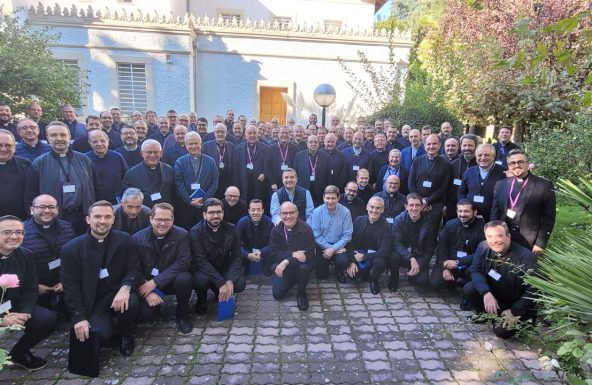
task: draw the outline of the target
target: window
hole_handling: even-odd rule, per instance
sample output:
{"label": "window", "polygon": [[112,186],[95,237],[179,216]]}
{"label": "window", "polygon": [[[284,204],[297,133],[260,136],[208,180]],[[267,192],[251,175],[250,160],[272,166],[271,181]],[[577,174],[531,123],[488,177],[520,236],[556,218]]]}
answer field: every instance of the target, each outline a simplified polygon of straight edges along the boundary
{"label": "window", "polygon": [[146,74],[146,65],[142,63],[117,63],[117,76],[119,91],[119,106],[124,114],[131,114],[134,110],[143,111],[148,110],[147,77]]}
{"label": "window", "polygon": [[239,23],[240,23],[242,15],[240,13],[236,12],[228,11],[230,12],[221,12],[220,15],[224,21],[225,23],[232,24],[234,18],[238,24]]}
{"label": "window", "polygon": [[331,20],[325,19],[324,21],[324,25],[325,29],[332,29],[330,28],[340,29],[342,26],[342,21],[340,20]]}
{"label": "window", "polygon": [[274,23],[276,22],[278,23],[280,27],[287,27],[291,22],[291,17],[281,16],[277,16],[273,18],[273,22],[272,25],[276,24]]}

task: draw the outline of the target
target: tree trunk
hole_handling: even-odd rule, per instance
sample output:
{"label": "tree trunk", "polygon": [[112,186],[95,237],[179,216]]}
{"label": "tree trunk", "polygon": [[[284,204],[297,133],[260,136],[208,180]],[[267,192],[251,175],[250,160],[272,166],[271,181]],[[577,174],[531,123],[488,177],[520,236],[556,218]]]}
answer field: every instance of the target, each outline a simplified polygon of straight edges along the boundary
{"label": "tree trunk", "polygon": [[517,144],[522,145],[525,133],[525,127],[523,119],[518,121],[514,122],[513,127],[513,142]]}

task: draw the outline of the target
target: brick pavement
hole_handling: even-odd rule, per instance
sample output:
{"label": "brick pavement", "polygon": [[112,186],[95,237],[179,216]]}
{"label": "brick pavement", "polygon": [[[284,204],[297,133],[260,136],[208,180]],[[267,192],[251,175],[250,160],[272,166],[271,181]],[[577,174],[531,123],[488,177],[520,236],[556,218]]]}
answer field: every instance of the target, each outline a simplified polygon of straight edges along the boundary
{"label": "brick pavement", "polygon": [[[162,314],[170,314],[154,324],[138,326],[136,351],[131,358],[121,357],[117,349],[102,349],[101,376],[93,380],[67,373],[68,332],[66,323],[35,349],[36,353],[49,359],[48,367],[30,374],[21,369],[7,368],[0,372],[0,384],[70,384],[148,385],[161,384],[481,384],[559,384],[553,373],[540,371],[537,360],[538,355],[519,342],[497,340],[487,325],[467,324],[465,319],[469,312],[459,311],[459,296],[446,293],[420,294],[402,278],[402,288],[395,294],[384,288],[378,297],[369,293],[367,283],[341,285],[333,281],[311,281],[308,288],[310,307],[309,312],[300,312],[296,306],[294,292],[288,300],[277,301],[272,298],[270,278],[249,278],[246,292],[237,295],[237,311],[234,320],[217,322],[213,304],[207,317],[194,315],[194,331],[186,336],[177,332],[174,323],[174,304],[167,300]],[[483,348],[484,341],[492,342],[496,355],[510,373],[511,377],[504,372],[495,357]],[[2,347],[10,347],[12,342],[5,337],[0,340]]]}

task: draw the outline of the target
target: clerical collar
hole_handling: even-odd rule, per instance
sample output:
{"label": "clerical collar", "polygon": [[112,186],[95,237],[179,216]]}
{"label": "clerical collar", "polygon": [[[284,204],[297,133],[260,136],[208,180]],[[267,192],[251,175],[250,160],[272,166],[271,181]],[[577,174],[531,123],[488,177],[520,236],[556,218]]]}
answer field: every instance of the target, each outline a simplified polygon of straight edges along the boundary
{"label": "clerical collar", "polygon": [[59,155],[58,153],[59,157],[63,158],[67,156],[67,153],[59,153]]}
{"label": "clerical collar", "polygon": [[213,227],[208,223],[206,221],[207,226],[214,232],[217,232],[220,228],[220,224],[219,226],[214,228],[215,227]]}
{"label": "clerical collar", "polygon": [[0,258],[2,260],[8,259],[12,254],[11,252],[10,254],[6,255],[2,255]]}
{"label": "clerical collar", "polygon": [[8,163],[6,162],[0,162],[0,165],[5,165]]}
{"label": "clerical collar", "polygon": [[476,217],[474,217],[467,223],[466,224],[461,222],[461,223],[463,226],[463,227],[467,228],[471,226],[474,222]]}
{"label": "clerical collar", "polygon": [[166,237],[164,236],[157,236],[157,239],[160,240],[164,239]]}

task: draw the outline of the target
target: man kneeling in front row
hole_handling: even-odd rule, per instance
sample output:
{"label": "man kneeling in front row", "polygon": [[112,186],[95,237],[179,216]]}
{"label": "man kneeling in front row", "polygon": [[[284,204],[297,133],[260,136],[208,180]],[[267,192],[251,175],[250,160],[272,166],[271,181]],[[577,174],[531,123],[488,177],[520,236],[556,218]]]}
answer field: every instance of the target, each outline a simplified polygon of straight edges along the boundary
{"label": "man kneeling in front row", "polygon": [[484,226],[486,241],[482,242],[475,253],[470,269],[472,280],[464,286],[464,294],[476,310],[477,314],[485,312],[503,317],[502,325],[494,324],[494,332],[497,337],[505,339],[511,337],[516,331],[514,327],[518,321],[534,320],[536,313],[533,290],[524,281],[524,273],[536,270],[537,266],[536,256],[530,250],[511,240],[510,231],[505,222],[496,220],[488,223]]}
{"label": "man kneeling in front row", "polygon": [[114,333],[112,318],[112,312],[116,315],[119,321],[120,351],[123,356],[130,356],[135,348],[135,342],[132,334],[134,330],[139,304],[138,296],[135,292],[141,279],[141,274],[135,244],[129,234],[111,229],[114,222],[114,213],[110,202],[102,200],[92,204],[89,209],[86,221],[90,227],[89,231],[73,239],[62,247],[61,280],[64,291],[66,305],[71,315],[76,337],[81,342],[89,338],[91,327],[99,331],[101,345],[108,346]]}

